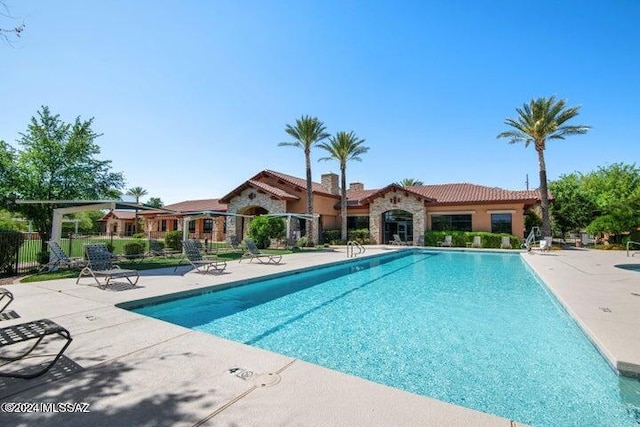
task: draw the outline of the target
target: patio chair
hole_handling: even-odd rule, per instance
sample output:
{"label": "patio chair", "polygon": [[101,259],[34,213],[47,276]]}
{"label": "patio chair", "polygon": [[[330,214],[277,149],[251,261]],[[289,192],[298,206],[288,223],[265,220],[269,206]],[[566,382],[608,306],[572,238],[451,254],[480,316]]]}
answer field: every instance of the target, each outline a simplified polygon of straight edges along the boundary
{"label": "patio chair", "polygon": [[425,242],[424,235],[420,235],[419,237],[418,235],[417,246],[425,246]]}
{"label": "patio chair", "polygon": [[406,246],[407,244],[407,242],[402,241],[399,235],[397,234],[393,234],[393,240],[392,240],[388,243],[391,245]]}
{"label": "patio chair", "polygon": [[439,242],[438,245],[444,247],[451,247],[452,245],[452,236],[450,235],[446,235],[443,241]]}
{"label": "patio chair", "polygon": [[3,328],[0,329],[0,349],[4,350],[15,344],[26,343],[35,340],[35,343],[25,349],[24,345],[17,348],[13,355],[7,356],[4,351],[0,357],[0,367],[4,368],[12,363],[23,359],[30,355],[41,343],[46,336],[57,336],[64,339],[65,343],[52,360],[47,365],[32,372],[20,372],[24,370],[22,369],[11,371],[0,371],[0,377],[8,377],[30,379],[46,373],[56,362],[61,356],[71,342],[72,338],[68,330],[48,319],[39,320]]}
{"label": "patio chair", "polygon": [[5,288],[0,288],[0,302],[1,302],[6,299],[7,299],[6,304],[5,302],[1,309],[0,307],[0,313],[4,311],[9,305],[13,301],[14,297],[12,293],[8,290]]}
{"label": "patio chair", "polygon": [[49,271],[53,271],[63,267],[72,268],[79,267],[83,267],[88,263],[82,258],[69,258],[61,247],[58,242],[54,241],[48,241],[46,242],[50,249],[52,255],[48,263],[42,266],[41,271],[45,270]]}
{"label": "patio chair", "polygon": [[[135,286],[139,279],[139,274],[137,270],[129,269],[122,269],[113,263],[113,256],[104,244],[89,244],[85,246],[85,253],[88,260],[88,265],[82,269],[77,279],[76,284],[78,284],[82,276],[92,276],[100,287],[100,282],[97,277],[102,277],[106,278],[105,287],[109,286],[110,281],[114,279],[125,278],[130,284]],[[133,281],[130,279],[134,277]]]}
{"label": "patio chair", "polygon": [[501,239],[501,244],[500,248],[503,249],[512,249],[511,240],[509,236],[502,236]]}
{"label": "patio chair", "polygon": [[175,255],[180,253],[180,251],[169,249],[163,247],[158,240],[154,239],[149,239],[149,254],[153,256],[159,256],[166,257]]}
{"label": "patio chair", "polygon": [[474,236],[473,239],[473,241],[471,245],[472,248],[482,248],[482,245],[481,236]]}
{"label": "patio chair", "polygon": [[[204,273],[212,272],[217,273],[221,273],[225,270],[227,265],[225,261],[218,261],[217,256],[213,257],[204,257],[196,244],[193,240],[187,240],[182,242],[183,246],[184,255],[197,272]],[[177,269],[177,265],[174,270]]]}
{"label": "patio chair", "polygon": [[263,264],[280,264],[283,255],[278,255],[268,254],[260,252],[255,243],[252,239],[248,238],[245,241],[247,247],[247,251],[240,260],[240,263],[244,258],[248,258],[251,263],[254,259]]}

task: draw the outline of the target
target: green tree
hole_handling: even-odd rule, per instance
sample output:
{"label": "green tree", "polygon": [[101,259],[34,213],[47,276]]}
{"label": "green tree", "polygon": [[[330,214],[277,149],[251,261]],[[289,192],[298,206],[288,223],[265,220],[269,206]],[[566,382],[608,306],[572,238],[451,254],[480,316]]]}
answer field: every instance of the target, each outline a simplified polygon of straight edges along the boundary
{"label": "green tree", "polygon": [[282,238],[285,234],[285,224],[283,218],[263,216],[256,216],[251,221],[247,233],[255,242],[257,247],[261,249],[267,248],[269,246],[271,238]]}
{"label": "green tree", "polygon": [[[295,139],[291,142],[281,142],[278,146],[291,146],[303,149],[305,158],[306,176],[307,210],[307,215],[313,215],[313,200],[312,183],[311,160],[310,156],[311,148],[330,136],[326,131],[324,123],[317,118],[303,115],[296,122],[295,126],[286,125],[285,132]],[[314,241],[314,225],[313,220],[307,220],[307,233],[310,243]]]}
{"label": "green tree", "polygon": [[405,178],[402,180],[394,183],[397,185],[403,187],[421,186],[425,184],[421,181],[416,179],[410,178]]}
{"label": "green tree", "polygon": [[164,205],[160,198],[154,197],[150,197],[146,203],[147,206],[155,208],[162,208]]}
{"label": "green tree", "polygon": [[359,161],[363,161],[359,156],[367,152],[369,148],[362,145],[365,141],[364,139],[359,139],[353,131],[349,132],[342,131],[329,138],[328,142],[320,143],[318,147],[328,152],[329,156],[318,159],[321,160],[336,160],[339,162],[341,174],[341,240],[347,241],[347,207],[346,184],[346,170],[347,162],[352,160]]}
{"label": "green tree", "polygon": [[579,231],[584,229],[598,216],[599,212],[597,205],[584,188],[582,183],[583,179],[582,175],[575,173],[563,175],[557,180],[549,183],[549,187],[554,197],[554,201],[551,207],[553,218],[555,224],[563,234],[572,231]]}
{"label": "green tree", "polygon": [[[138,187],[129,188],[126,194],[135,197],[136,203],[136,204],[140,203],[140,198],[148,194],[147,190],[143,189],[143,188],[138,186]],[[135,217],[134,232],[137,232],[139,227],[139,223],[138,210],[136,207],[135,212]]]}
{"label": "green tree", "polygon": [[566,107],[566,100],[557,100],[553,97],[533,99],[522,107],[515,109],[518,115],[515,119],[507,118],[504,123],[514,129],[500,133],[497,137],[509,139],[509,143],[523,142],[527,146],[533,142],[538,156],[540,183],[541,210],[543,223],[542,232],[545,237],[551,235],[551,229],[546,165],[544,155],[547,140],[558,139],[563,139],[567,136],[586,133],[591,126],[579,125],[570,125],[564,124],[579,114],[580,107]]}
{"label": "green tree", "polygon": [[63,122],[58,115],[52,115],[48,107],[43,106],[36,117],[32,117],[25,133],[21,133],[18,141],[22,148],[13,155],[13,164],[9,169],[8,181],[12,184],[6,196],[5,207],[12,211],[19,212],[27,219],[32,220],[35,230],[40,234],[44,251],[51,229],[54,204],[12,204],[16,200],[66,200],[99,199],[112,197],[115,191],[123,186],[123,177],[121,173],[110,172],[111,161],[96,159],[101,150],[94,140],[99,137],[92,129],[93,118],[83,121],[78,116],[73,124]]}
{"label": "green tree", "polygon": [[615,163],[584,175],[581,183],[584,191],[596,206],[601,216],[595,219],[586,229],[590,232],[604,232],[615,234],[635,229],[640,223],[640,169],[633,164]]}

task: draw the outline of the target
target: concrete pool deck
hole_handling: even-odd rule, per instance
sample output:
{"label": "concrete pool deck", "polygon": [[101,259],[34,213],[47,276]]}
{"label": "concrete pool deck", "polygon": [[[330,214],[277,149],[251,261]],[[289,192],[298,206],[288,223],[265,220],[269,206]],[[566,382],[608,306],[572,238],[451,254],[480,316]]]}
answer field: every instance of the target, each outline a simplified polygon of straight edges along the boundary
{"label": "concrete pool deck", "polygon": [[[8,311],[20,317],[0,321],[1,327],[47,317],[68,328],[74,340],[62,359],[47,374],[32,380],[0,378],[0,402],[58,403],[62,402],[89,403],[89,413],[0,413],[0,425],[79,426],[139,425],[144,426],[366,426],[412,425],[521,426],[514,421],[420,396],[320,367],[297,359],[258,349],[133,313],[115,306],[119,303],[188,291],[347,259],[345,248],[330,252],[298,253],[285,256],[280,266],[231,262],[223,275],[200,275],[187,268],[142,271],[137,288],[117,283],[112,291],[99,289],[86,277],[77,286],[74,279],[7,285],[16,297]],[[640,373],[640,272],[615,268],[615,264],[640,263],[639,258],[627,258],[623,251],[564,250],[521,255],[575,318],[613,366],[624,372]],[[388,247],[368,248],[367,254],[385,253]]]}

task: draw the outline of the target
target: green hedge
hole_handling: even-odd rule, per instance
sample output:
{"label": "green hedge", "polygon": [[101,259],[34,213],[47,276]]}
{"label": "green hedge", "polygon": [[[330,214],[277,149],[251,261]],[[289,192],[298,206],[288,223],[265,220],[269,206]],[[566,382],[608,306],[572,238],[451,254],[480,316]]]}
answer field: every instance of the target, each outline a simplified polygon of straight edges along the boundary
{"label": "green hedge", "polygon": [[482,248],[500,248],[503,236],[509,236],[512,248],[515,249],[520,249],[522,243],[520,239],[512,235],[501,233],[500,234],[485,232],[473,232],[451,231],[427,231],[425,234],[425,246],[439,246],[440,242],[444,241],[446,235],[452,235],[452,247],[467,247],[467,243],[472,244],[474,236],[481,236]]}
{"label": "green hedge", "polygon": [[175,231],[170,231],[165,234],[165,246],[170,249],[180,251],[182,251],[182,242],[183,234],[181,230],[173,230]]}

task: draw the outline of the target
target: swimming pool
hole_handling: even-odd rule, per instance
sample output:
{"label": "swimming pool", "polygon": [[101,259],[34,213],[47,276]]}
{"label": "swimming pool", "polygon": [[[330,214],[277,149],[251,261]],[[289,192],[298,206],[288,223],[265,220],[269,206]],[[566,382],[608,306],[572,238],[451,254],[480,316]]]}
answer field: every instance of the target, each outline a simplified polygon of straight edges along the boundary
{"label": "swimming pool", "polygon": [[391,255],[356,261],[164,303],[136,308],[136,312],[297,358],[394,387],[534,425],[627,426],[637,425],[640,420],[640,386],[637,380],[617,376],[572,320],[528,269],[518,255],[508,254],[403,251]]}

